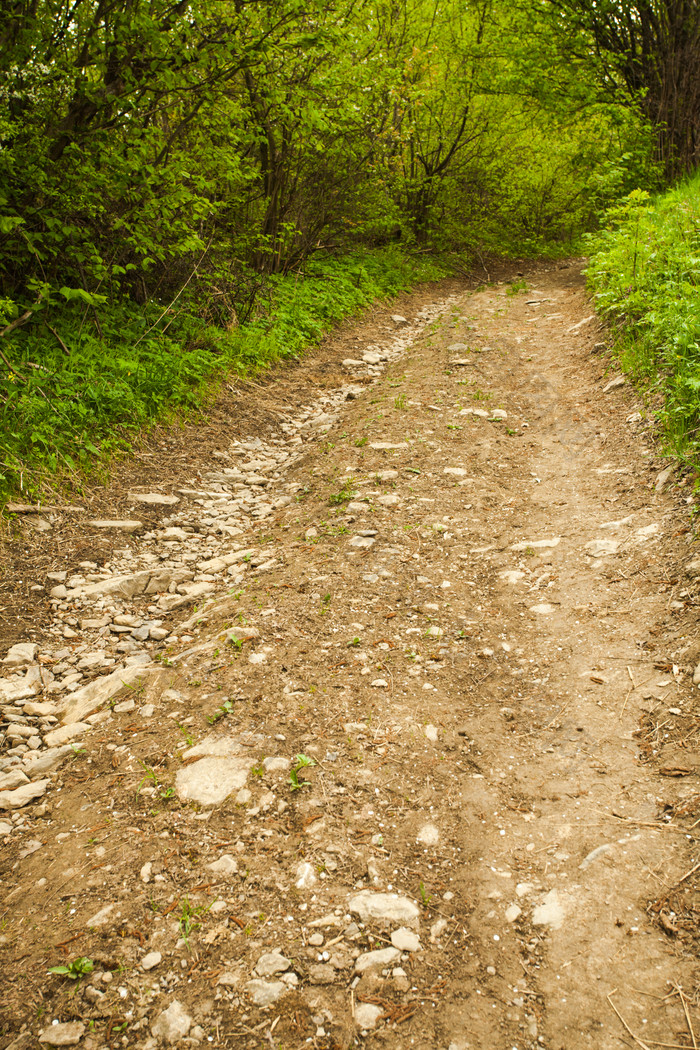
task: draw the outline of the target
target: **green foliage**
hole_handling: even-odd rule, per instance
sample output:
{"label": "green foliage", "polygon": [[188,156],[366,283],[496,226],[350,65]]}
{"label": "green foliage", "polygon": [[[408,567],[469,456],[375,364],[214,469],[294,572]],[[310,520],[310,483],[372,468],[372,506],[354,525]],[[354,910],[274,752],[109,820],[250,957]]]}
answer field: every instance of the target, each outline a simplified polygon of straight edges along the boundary
{"label": "green foliage", "polygon": [[[134,432],[175,411],[193,414],[216,391],[216,378],[232,370],[244,376],[265,369],[280,359],[297,357],[342,318],[362,309],[377,298],[392,296],[419,280],[435,279],[446,271],[435,261],[407,255],[396,249],[383,249],[373,253],[352,253],[340,259],[320,256],[309,263],[305,278],[274,278],[269,303],[259,316],[231,331],[211,326],[203,329],[194,312],[183,312],[171,320],[167,331],[152,326],[160,311],[125,303],[101,308],[99,325],[73,302],[52,308],[13,332],[11,339],[12,372],[0,374],[0,497],[22,487],[30,493],[40,490],[48,476],[88,469],[95,461],[127,448]],[[46,325],[61,331],[67,355]]]}
{"label": "green foliage", "polygon": [[49,968],[49,973],[65,976],[72,980],[76,981],[92,972],[94,968],[93,962],[90,958],[84,957],[77,957],[67,964]]}
{"label": "green foliage", "polygon": [[349,7],[338,0],[267,0],[263,3],[154,0],[35,0],[0,27],[0,496],[26,486],[31,493],[128,447],[134,432],[174,412],[180,417],[200,409],[225,373],[248,375],[281,359],[297,357],[334,325],[372,301],[447,272],[426,254],[441,251],[460,272],[485,252],[559,254],[571,250],[605,205],[637,185],[653,187],[659,176],[651,161],[654,130],[626,95],[621,106],[604,82],[591,24],[570,17],[573,0],[561,5],[530,0],[465,4],[450,0],[406,0],[399,9],[383,0],[360,0]]}
{"label": "green foliage", "polygon": [[305,780],[300,780],[298,775],[301,770],[306,767],[311,767],[316,765],[315,760],[300,753],[296,755],[292,769],[290,771],[290,790],[293,791],[299,790],[305,786],[311,787],[311,783]]}
{"label": "green foliage", "polygon": [[615,351],[623,370],[664,398],[658,414],[668,446],[679,457],[697,464],[700,447],[700,173],[695,178],[652,200],[645,191],[635,190],[609,212],[606,229],[597,236],[587,273],[598,307],[614,326]]}

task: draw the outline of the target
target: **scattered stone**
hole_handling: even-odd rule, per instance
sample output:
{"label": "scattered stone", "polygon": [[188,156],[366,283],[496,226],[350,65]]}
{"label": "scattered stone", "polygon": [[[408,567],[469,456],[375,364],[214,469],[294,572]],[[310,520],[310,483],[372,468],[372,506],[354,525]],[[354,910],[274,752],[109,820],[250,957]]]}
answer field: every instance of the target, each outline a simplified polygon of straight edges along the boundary
{"label": "scattered stone", "polygon": [[290,990],[288,985],[280,981],[276,982],[269,982],[262,980],[251,980],[246,984],[246,988],[254,1005],[263,1008],[270,1006],[277,1002],[280,998]]}
{"label": "scattered stone", "polygon": [[427,822],[419,831],[417,835],[416,841],[421,844],[427,847],[433,847],[439,844],[440,836],[439,829],[433,824]]}
{"label": "scattered stone", "polygon": [[168,495],[157,493],[130,493],[129,498],[148,505],[159,505],[168,506],[178,504],[180,501],[179,497],[172,495]]}
{"label": "scattered stone", "polygon": [[72,1021],[63,1023],[56,1023],[45,1029],[39,1034],[39,1042],[51,1046],[60,1047],[77,1045],[85,1032],[85,1025],[78,1021]]}
{"label": "scattered stone", "polygon": [[517,904],[512,905],[506,909],[505,916],[507,922],[511,923],[517,920],[518,917],[522,914],[522,910]]}
{"label": "scattered stone", "polygon": [[22,669],[33,663],[39,646],[35,643],[17,643],[10,648],[6,656],[2,661],[3,665],[11,669]]}
{"label": "scattered stone", "polygon": [[97,679],[75,692],[63,711],[62,720],[65,725],[80,721],[88,715],[93,713],[115,696],[123,688],[145,678],[146,672],[143,666],[136,665],[128,667],[122,667],[106,676]]}
{"label": "scattered stone", "polygon": [[88,928],[95,928],[103,925],[117,918],[119,914],[113,915],[116,904],[111,903],[104,906],[85,923]]}
{"label": "scattered stone", "polygon": [[433,743],[437,743],[439,739],[439,732],[436,726],[429,723],[424,727],[424,734],[427,739]]}
{"label": "scattered stone", "polygon": [[466,476],[468,472],[465,468],[457,467],[446,467],[443,471],[444,474],[457,476],[462,477]]}
{"label": "scattered stone", "polygon": [[355,971],[360,974],[373,969],[385,969],[400,958],[400,951],[395,947],[371,951],[362,954],[355,960]]}
{"label": "scattered stone", "polygon": [[406,897],[387,893],[374,893],[370,891],[362,891],[350,899],[348,906],[349,913],[358,915],[361,921],[366,922],[373,919],[412,926],[417,924],[420,916],[420,910],[417,904]]}
{"label": "scattered stone", "polygon": [[72,722],[71,724],[62,726],[45,734],[43,739],[47,747],[52,748],[66,744],[70,741],[75,740],[82,736],[93,727],[85,722]]}
{"label": "scattered stone", "polygon": [[356,1026],[361,1030],[365,1031],[373,1029],[378,1024],[384,1013],[382,1008],[369,1003],[359,1003],[355,1006],[354,1017]]}
{"label": "scattered stone", "polygon": [[619,376],[610,381],[604,388],[603,391],[604,394],[620,388],[625,385],[626,381],[625,377]]}
{"label": "scattered stone", "polygon": [[238,873],[238,865],[236,860],[229,854],[224,854],[217,860],[207,865],[208,869],[218,874],[231,875]]}
{"label": "scattered stone", "polygon": [[559,898],[557,890],[553,888],[545,897],[542,903],[534,908],[532,919],[533,925],[547,925],[554,929],[559,929],[563,924],[565,916],[565,912]]}
{"label": "scattered stone", "polygon": [[518,552],[525,551],[531,548],[532,550],[557,548],[561,541],[561,537],[556,537],[551,539],[527,541],[522,541],[511,546],[510,550]]}
{"label": "scattered stone", "polygon": [[161,963],[162,959],[162,954],[156,950],[145,955],[141,961],[141,965],[144,971],[149,971],[153,969]]}
{"label": "scattered stone", "polygon": [[129,534],[134,533],[143,528],[143,522],[136,520],[107,520],[95,519],[87,522],[87,524],[95,528],[103,530],[113,530]]}
{"label": "scattered stone", "polygon": [[655,484],[655,492],[659,494],[663,492],[674,472],[674,467],[672,464],[660,472],[657,476]]}
{"label": "scattered stone", "polygon": [[255,972],[261,977],[267,977],[286,972],[291,966],[291,961],[281,954],[280,950],[275,950],[271,952],[263,954],[258,960],[255,967]]}
{"label": "scattered stone", "polygon": [[539,615],[549,615],[556,611],[556,606],[549,603],[540,603],[529,608],[531,611]]}
{"label": "scattered stone", "polygon": [[178,1000],[174,999],[166,1010],[161,1012],[151,1027],[152,1036],[162,1039],[165,1043],[175,1043],[186,1037],[194,1021]]}
{"label": "scattered stone", "polygon": [[402,927],[392,932],[391,937],[392,945],[401,952],[419,952],[422,948],[419,938],[416,933],[404,927]]}
{"label": "scattered stone", "polygon": [[296,878],[295,885],[297,889],[309,889],[315,885],[317,881],[317,876],[313,865],[310,862],[300,861],[296,868]]}
{"label": "scattered stone", "polygon": [[619,550],[620,545],[620,541],[602,539],[591,541],[585,545],[584,550],[592,557],[597,558],[614,554]]}
{"label": "scattered stone", "polygon": [[0,810],[14,810],[22,808],[44,795],[49,787],[50,782],[47,778],[33,783],[25,784],[10,791],[5,790],[0,792]]}

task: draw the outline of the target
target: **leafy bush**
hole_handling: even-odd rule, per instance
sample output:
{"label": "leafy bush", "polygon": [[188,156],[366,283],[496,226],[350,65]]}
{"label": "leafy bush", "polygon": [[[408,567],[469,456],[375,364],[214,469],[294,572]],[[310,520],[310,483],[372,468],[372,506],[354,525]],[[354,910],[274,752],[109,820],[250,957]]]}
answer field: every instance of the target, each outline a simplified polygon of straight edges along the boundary
{"label": "leafy bush", "polygon": [[588,276],[598,307],[613,325],[616,339],[615,351],[624,370],[664,398],[658,414],[669,448],[681,459],[697,461],[700,450],[700,172],[693,179],[653,200],[644,191],[634,190],[621,204],[610,210],[608,228],[595,239],[595,251],[588,267]]}
{"label": "leafy bush", "polygon": [[247,323],[231,330],[203,325],[191,308],[174,315],[153,304],[140,308],[133,303],[102,305],[94,310],[81,301],[72,300],[42,312],[4,341],[13,366],[0,377],[0,495],[17,491],[40,492],[49,476],[91,467],[97,460],[128,446],[133,432],[173,413],[193,412],[215,393],[216,378],[231,372],[249,376],[284,358],[297,358],[336,323],[377,299],[395,295],[418,281],[443,277],[445,270],[424,256],[410,257],[393,248],[341,257],[316,257],[302,274],[273,279],[267,308]]}

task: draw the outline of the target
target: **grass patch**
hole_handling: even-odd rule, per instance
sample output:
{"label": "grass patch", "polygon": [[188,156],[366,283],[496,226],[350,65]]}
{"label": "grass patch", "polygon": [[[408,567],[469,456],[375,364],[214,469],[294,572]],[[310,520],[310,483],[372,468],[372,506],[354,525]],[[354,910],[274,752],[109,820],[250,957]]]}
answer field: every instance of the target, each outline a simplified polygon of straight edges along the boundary
{"label": "grass patch", "polygon": [[653,199],[637,189],[609,213],[608,229],[596,237],[587,273],[598,308],[611,324],[615,335],[614,351],[622,369],[651,393],[660,395],[657,413],[667,449],[681,460],[697,465],[700,452],[700,172],[686,183]]}
{"label": "grass patch", "polygon": [[421,281],[439,279],[448,273],[438,262],[392,249],[313,258],[303,274],[273,279],[267,304],[249,323],[229,330],[206,325],[196,314],[196,303],[163,316],[163,307],[155,303],[142,308],[130,303],[101,304],[96,310],[76,300],[45,310],[1,342],[6,361],[0,361],[0,501],[18,492],[34,498],[72,473],[87,472],[116,452],[126,450],[138,431],[168,417],[191,414],[205,406],[215,394],[218,380],[233,373],[243,376],[255,374],[283,359],[296,358],[319,341],[325,332],[378,299],[392,297]]}

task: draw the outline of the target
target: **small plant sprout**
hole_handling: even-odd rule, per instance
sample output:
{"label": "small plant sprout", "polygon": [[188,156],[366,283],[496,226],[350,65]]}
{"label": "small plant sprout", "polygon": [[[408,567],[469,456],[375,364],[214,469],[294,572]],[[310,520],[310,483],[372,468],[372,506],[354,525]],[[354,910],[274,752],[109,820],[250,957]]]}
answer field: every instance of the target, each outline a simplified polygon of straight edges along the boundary
{"label": "small plant sprout", "polygon": [[352,640],[347,643],[349,648],[350,647],[359,647],[361,643],[360,639],[358,636],[354,636]]}
{"label": "small plant sprout", "polygon": [[210,724],[214,724],[222,718],[233,712],[233,702],[230,698],[225,698],[219,708],[207,719]]}
{"label": "small plant sprout", "polygon": [[184,897],[181,903],[180,915],[178,921],[178,927],[181,937],[189,949],[189,938],[192,932],[201,926],[201,921],[199,921],[199,917],[208,911],[210,906],[208,907],[204,905],[194,906],[193,907],[188,897]]}
{"label": "small plant sprout", "polygon": [[432,900],[432,895],[428,894],[424,883],[421,880],[419,883],[419,894],[421,899],[421,903],[424,908],[428,908],[431,900]]}
{"label": "small plant sprout", "polygon": [[92,972],[94,968],[93,962],[90,958],[84,957],[77,957],[68,964],[51,967],[47,972],[67,977],[72,980],[76,981]]}
{"label": "small plant sprout", "polygon": [[303,768],[307,767],[316,766],[315,760],[301,753],[296,755],[292,769],[291,769],[289,778],[292,791],[296,791],[305,786],[311,787],[311,783],[305,780],[300,780],[298,774]]}

